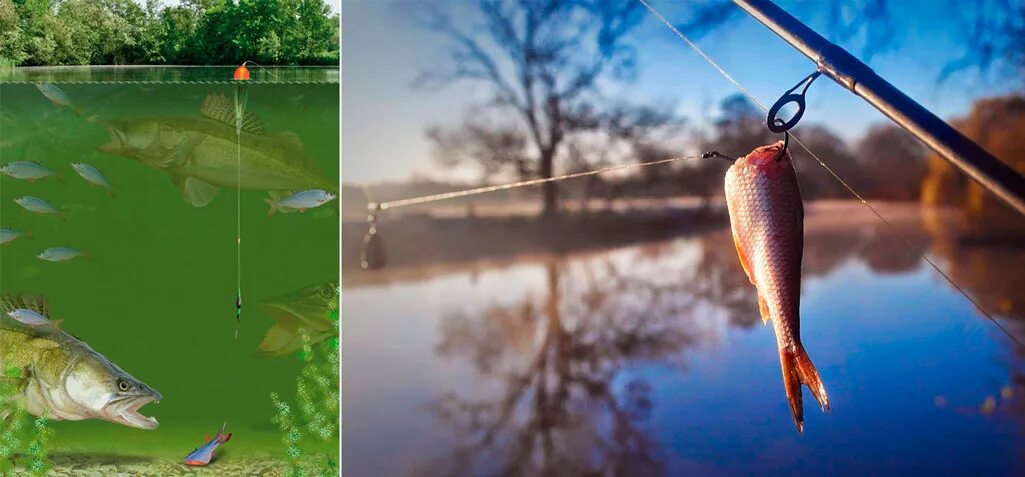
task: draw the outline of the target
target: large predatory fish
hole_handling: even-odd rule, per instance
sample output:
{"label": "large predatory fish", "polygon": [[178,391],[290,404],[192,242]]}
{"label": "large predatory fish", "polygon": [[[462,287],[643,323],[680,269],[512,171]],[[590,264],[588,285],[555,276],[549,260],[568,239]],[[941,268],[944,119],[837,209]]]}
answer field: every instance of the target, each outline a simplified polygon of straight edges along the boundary
{"label": "large predatory fish", "polygon": [[781,142],[757,148],[745,157],[737,159],[725,175],[725,191],[733,236],[742,267],[757,290],[759,308],[763,322],[772,321],[776,337],[784,384],[794,422],[799,432],[803,432],[802,384],[807,385],[824,411],[829,409],[828,396],[816,369],[807,355],[800,338],[800,301],[804,211],[796,173],[789,154]]}

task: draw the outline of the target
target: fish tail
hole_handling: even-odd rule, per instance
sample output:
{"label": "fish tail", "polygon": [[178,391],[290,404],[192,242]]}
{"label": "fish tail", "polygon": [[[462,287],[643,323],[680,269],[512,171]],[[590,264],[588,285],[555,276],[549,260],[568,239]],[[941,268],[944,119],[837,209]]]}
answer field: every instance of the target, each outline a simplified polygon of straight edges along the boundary
{"label": "fish tail", "polygon": [[264,200],[270,207],[270,208],[268,212],[268,217],[272,216],[273,214],[279,210],[279,206],[278,205],[275,201],[270,198],[265,198]]}
{"label": "fish tail", "polygon": [[779,350],[780,361],[785,389],[794,422],[799,432],[803,434],[803,409],[801,384],[807,385],[824,411],[828,411],[830,408],[826,391],[815,367],[801,344],[785,346]]}
{"label": "fish tail", "polygon": [[111,187],[106,188],[108,189],[108,194],[109,194],[111,198],[116,198],[118,193],[117,189],[111,186]]}

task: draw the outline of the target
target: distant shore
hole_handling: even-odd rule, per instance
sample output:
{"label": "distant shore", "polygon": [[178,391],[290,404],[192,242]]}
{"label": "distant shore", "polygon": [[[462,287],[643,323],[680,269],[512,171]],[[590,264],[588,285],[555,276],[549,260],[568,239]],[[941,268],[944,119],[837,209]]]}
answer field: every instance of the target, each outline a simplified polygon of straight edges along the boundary
{"label": "distant shore", "polygon": [[[547,255],[583,252],[685,236],[728,227],[728,216],[722,204],[705,209],[692,202],[682,206],[644,207],[583,214],[569,214],[550,222],[518,213],[505,216],[494,214],[482,217],[454,216],[450,213],[406,215],[390,219],[386,215],[378,227],[386,247],[388,263],[382,270],[368,271],[360,270],[360,254],[367,227],[365,222],[351,220],[343,222],[342,245],[343,287],[365,286],[430,277],[472,268],[500,266],[534,256],[540,259]],[[806,205],[806,225],[825,232],[866,225],[878,220],[865,206],[855,201],[817,201]],[[873,206],[893,223],[920,223],[921,206],[917,203],[874,202]]]}

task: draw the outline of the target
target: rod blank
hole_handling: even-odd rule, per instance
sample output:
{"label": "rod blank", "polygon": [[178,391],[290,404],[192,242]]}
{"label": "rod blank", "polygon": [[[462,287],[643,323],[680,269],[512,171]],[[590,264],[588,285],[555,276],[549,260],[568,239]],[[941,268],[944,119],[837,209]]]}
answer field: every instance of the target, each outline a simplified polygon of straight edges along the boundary
{"label": "rod blank", "polygon": [[742,9],[815,63],[819,71],[860,97],[924,143],[942,157],[1020,213],[1025,217],[1025,177],[989,153],[889,83],[865,64],[842,48],[830,42],[769,0],[732,0]]}

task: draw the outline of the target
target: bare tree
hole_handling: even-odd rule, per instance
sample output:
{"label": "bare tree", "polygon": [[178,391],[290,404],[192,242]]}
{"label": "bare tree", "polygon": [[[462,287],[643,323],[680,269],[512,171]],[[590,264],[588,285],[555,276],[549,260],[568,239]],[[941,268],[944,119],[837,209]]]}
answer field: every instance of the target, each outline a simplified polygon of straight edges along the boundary
{"label": "bare tree", "polygon": [[[456,150],[485,163],[485,173],[511,169],[521,176],[552,177],[559,157],[566,155],[565,144],[570,136],[606,123],[598,86],[603,79],[624,80],[635,76],[636,51],[627,41],[628,34],[642,19],[639,3],[633,0],[480,0],[476,6],[483,21],[480,29],[465,27],[437,8],[428,11],[424,27],[447,38],[447,60],[422,75],[420,84],[430,86],[446,85],[463,80],[485,85],[494,95],[486,105],[489,110],[516,121],[499,121],[489,124],[475,124],[478,118],[471,114],[460,132],[448,132],[433,127],[429,134],[441,151]],[[557,184],[546,183],[543,190],[543,214],[548,217],[558,212]]]}

